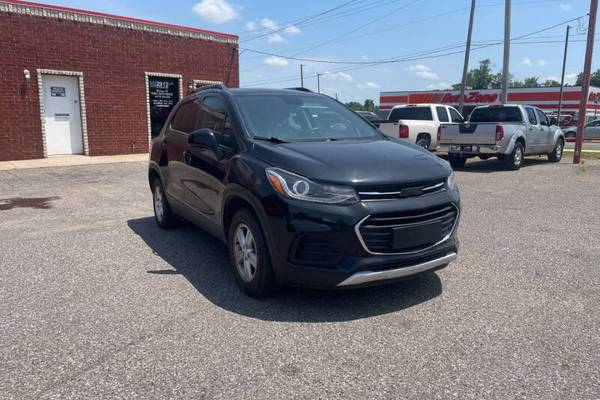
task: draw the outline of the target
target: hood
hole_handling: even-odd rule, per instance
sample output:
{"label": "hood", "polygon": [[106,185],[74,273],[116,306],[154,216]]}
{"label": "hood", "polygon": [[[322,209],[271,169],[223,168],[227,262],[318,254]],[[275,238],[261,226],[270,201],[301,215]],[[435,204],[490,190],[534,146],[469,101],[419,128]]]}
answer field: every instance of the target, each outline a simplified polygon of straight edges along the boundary
{"label": "hood", "polygon": [[271,165],[306,177],[316,181],[352,185],[388,184],[418,182],[444,178],[452,172],[447,162],[416,146],[392,139],[388,140],[377,139],[368,141],[297,142],[279,144],[267,142],[255,142],[253,154],[258,158]]}

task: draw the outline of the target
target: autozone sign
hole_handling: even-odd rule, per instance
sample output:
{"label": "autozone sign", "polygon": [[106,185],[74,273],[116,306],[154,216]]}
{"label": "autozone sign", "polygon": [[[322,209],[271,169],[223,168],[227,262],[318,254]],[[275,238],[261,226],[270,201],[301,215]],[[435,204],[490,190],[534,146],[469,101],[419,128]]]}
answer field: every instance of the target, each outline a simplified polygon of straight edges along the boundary
{"label": "autozone sign", "polygon": [[[418,91],[384,92],[380,93],[380,110],[390,110],[394,105],[407,104],[434,103],[438,104],[458,105],[460,93],[457,89],[449,91]],[[513,103],[534,105],[549,111],[557,109],[560,92],[560,87],[546,87],[542,88],[513,88],[508,91],[508,102]],[[488,90],[469,90],[465,92],[464,105],[471,106],[500,103],[500,89],[490,89]],[[574,111],[578,109],[581,93],[581,86],[569,86],[564,88],[563,95],[563,109]],[[592,87],[588,97],[588,109],[600,108],[600,104],[595,101],[600,93],[600,88]]]}

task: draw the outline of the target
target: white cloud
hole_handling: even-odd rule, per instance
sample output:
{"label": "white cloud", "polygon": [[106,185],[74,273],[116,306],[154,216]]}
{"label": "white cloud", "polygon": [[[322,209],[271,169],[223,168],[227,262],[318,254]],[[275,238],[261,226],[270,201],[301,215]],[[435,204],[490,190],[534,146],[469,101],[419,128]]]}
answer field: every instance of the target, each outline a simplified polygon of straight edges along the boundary
{"label": "white cloud", "polygon": [[576,82],[578,75],[577,73],[568,73],[570,74],[565,74],[565,82],[571,85],[574,85]]}
{"label": "white cloud", "polygon": [[525,57],[521,60],[521,64],[522,64],[529,67],[534,67],[534,66],[538,67],[542,67],[546,65],[547,65],[547,63],[545,59],[532,60],[526,57]]}
{"label": "white cloud", "polygon": [[257,26],[256,22],[252,21],[250,21],[245,24],[247,30],[254,30],[258,27]]}
{"label": "white cloud", "polygon": [[289,65],[289,62],[285,59],[280,57],[274,56],[269,56],[271,57],[267,57],[264,61],[265,64],[272,66],[280,67],[284,67]]}
{"label": "white cloud", "polygon": [[301,33],[301,30],[297,27],[293,25],[286,27],[284,30],[285,33],[292,35],[296,35]]}
{"label": "white cloud", "polygon": [[426,88],[432,90],[443,90],[450,89],[451,87],[451,85],[446,82],[438,82],[440,83],[435,83],[427,85]]}
{"label": "white cloud", "polygon": [[276,22],[268,18],[263,18],[260,23],[262,27],[266,28],[267,29],[274,30],[278,29],[278,26]]}
{"label": "white cloud", "polygon": [[367,89],[379,89],[380,87],[381,86],[373,82],[365,82],[364,84],[362,83],[357,84],[356,86],[357,88],[362,90]]}
{"label": "white cloud", "polygon": [[572,9],[572,5],[567,3],[561,3],[559,6],[561,10],[566,11],[571,11]]}
{"label": "white cloud", "polygon": [[238,8],[229,3],[227,0],[202,0],[193,7],[193,11],[205,20],[209,22],[218,24],[226,22],[238,17]]}
{"label": "white cloud", "polygon": [[327,73],[327,71],[324,75],[325,78],[329,80],[337,80],[349,82],[353,81],[353,77],[350,75],[343,72],[331,73]]}
{"label": "white cloud", "polygon": [[415,75],[422,78],[432,80],[436,80],[440,79],[438,74],[432,71],[431,68],[423,64],[418,64],[408,67],[407,70],[410,71],[415,72]]}
{"label": "white cloud", "polygon": [[273,34],[268,35],[268,43],[279,43],[284,41],[283,36],[282,38],[280,34],[275,33]]}

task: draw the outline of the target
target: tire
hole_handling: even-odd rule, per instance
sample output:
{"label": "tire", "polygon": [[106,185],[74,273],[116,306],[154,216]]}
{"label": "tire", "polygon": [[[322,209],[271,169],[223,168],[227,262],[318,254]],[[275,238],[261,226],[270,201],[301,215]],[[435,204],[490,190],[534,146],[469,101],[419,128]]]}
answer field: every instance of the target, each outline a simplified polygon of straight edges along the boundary
{"label": "tire", "polygon": [[558,139],[556,144],[552,152],[548,154],[548,160],[551,162],[560,162],[561,159],[563,154],[564,144],[563,140],[562,139]]}
{"label": "tire", "polygon": [[504,157],[504,163],[505,167],[509,170],[517,170],[521,167],[523,160],[524,152],[524,148],[522,142],[516,142],[512,153]]}
{"label": "tire", "polygon": [[166,197],[162,183],[160,179],[155,179],[153,183],[153,206],[156,224],[162,229],[170,229],[176,226],[176,217],[171,208]]}
{"label": "tire", "polygon": [[456,169],[457,168],[462,168],[465,166],[467,159],[466,157],[458,155],[459,154],[448,154],[448,159],[452,167]]}
{"label": "tire", "polygon": [[417,139],[416,144],[417,145],[428,150],[429,150],[430,144],[430,139],[425,136],[422,136]]}
{"label": "tire", "polygon": [[228,236],[229,253],[234,275],[239,286],[244,293],[252,297],[258,298],[267,296],[273,293],[278,286],[274,276],[267,244],[258,220],[252,212],[246,209],[241,209],[234,216],[230,225]]}

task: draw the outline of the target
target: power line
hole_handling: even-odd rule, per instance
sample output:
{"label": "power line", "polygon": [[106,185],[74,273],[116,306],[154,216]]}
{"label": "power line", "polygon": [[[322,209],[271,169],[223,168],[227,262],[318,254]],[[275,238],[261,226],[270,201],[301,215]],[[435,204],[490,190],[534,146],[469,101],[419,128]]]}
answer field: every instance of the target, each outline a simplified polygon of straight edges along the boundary
{"label": "power line", "polygon": [[[463,50],[449,52],[437,54],[444,50],[437,49],[428,52],[424,52],[420,55],[415,57],[397,58],[367,62],[348,68],[344,68],[333,71],[329,71],[321,72],[322,75],[328,75],[340,72],[345,72],[379,65],[413,61],[438,58],[456,54],[463,53]],[[579,16],[579,17],[567,20],[557,24],[515,37],[510,39],[511,43],[516,44],[523,44],[514,41],[522,40],[534,35],[583,18],[583,16]],[[290,77],[290,79],[284,78],[277,80],[267,80],[257,81],[244,85],[245,86],[280,83],[291,81],[295,79]],[[483,44],[473,48],[472,50],[478,50],[480,49],[498,45],[503,43],[503,41],[496,41],[489,43]],[[534,42],[528,41],[523,43],[533,44]],[[453,48],[447,46],[446,49],[450,50]],[[310,59],[299,59],[302,60],[310,61]],[[460,46],[461,47],[465,46],[463,42]],[[310,77],[314,77],[317,75],[310,75]]]}

